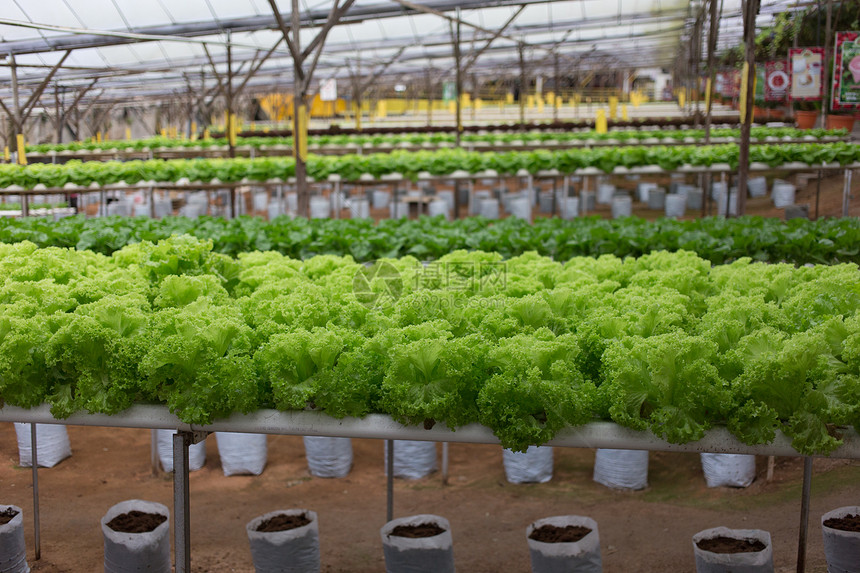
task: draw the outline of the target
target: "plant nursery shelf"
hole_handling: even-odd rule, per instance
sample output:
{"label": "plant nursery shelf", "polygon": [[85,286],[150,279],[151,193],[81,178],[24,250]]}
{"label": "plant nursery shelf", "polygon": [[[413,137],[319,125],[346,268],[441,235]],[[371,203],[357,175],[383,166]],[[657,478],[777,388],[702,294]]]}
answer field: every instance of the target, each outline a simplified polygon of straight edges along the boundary
{"label": "plant nursery shelf", "polygon": [[[247,414],[237,414],[204,426],[185,424],[163,406],[136,405],[117,415],[78,413],[59,421],[52,416],[46,404],[30,409],[7,406],[0,409],[0,422],[14,422],[156,429],[173,429],[189,432],[233,432],[382,439],[498,444],[498,438],[487,428],[478,424],[471,424],[452,431],[440,423],[429,429],[417,426],[404,426],[386,415],[372,414],[360,419],[354,418],[335,419],[321,412],[261,410]],[[801,456],[792,446],[788,438],[779,432],[772,443],[752,446],[740,442],[723,427],[712,428],[702,440],[681,444],[673,444],[661,439],[650,432],[632,430],[610,422],[596,421],[583,426],[567,428],[546,444],[559,447],[633,449],[659,451],[727,453],[784,456]],[[828,457],[860,459],[860,436],[852,429],[843,429],[844,443]]]}

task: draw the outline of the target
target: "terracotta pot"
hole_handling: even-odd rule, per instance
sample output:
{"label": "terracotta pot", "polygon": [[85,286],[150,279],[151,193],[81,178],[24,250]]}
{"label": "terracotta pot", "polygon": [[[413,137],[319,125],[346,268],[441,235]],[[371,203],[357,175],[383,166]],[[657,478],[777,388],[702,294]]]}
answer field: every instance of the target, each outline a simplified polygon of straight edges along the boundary
{"label": "terracotta pot", "polygon": [[854,124],[854,116],[836,115],[829,114],[826,118],[826,129],[846,129],[849,133],[852,131]]}
{"label": "terracotta pot", "polygon": [[796,126],[800,129],[813,129],[818,117],[818,111],[795,111],[794,114]]}

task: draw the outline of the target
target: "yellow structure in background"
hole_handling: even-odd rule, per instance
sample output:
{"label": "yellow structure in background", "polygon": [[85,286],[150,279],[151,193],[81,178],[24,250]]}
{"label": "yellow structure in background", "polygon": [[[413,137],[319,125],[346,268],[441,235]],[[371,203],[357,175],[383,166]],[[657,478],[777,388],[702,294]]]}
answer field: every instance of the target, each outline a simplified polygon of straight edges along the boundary
{"label": "yellow structure in background", "polygon": [[595,129],[597,133],[602,133],[604,134],[608,132],[608,124],[605,110],[599,109],[596,113],[596,122]]}
{"label": "yellow structure in background", "polygon": [[16,138],[17,144],[17,163],[21,165],[27,165],[27,160],[25,150],[25,139],[23,134],[17,134]]}
{"label": "yellow structure in background", "polygon": [[609,117],[614,120],[617,119],[618,105],[619,101],[618,97],[612,96],[609,99]]}
{"label": "yellow structure in background", "polygon": [[684,108],[686,104],[686,95],[684,91],[683,90],[679,90],[677,97],[678,97],[678,103],[679,107]]}
{"label": "yellow structure in background", "polygon": [[628,106],[625,104],[621,106],[621,110],[622,120],[624,121],[629,121]]}

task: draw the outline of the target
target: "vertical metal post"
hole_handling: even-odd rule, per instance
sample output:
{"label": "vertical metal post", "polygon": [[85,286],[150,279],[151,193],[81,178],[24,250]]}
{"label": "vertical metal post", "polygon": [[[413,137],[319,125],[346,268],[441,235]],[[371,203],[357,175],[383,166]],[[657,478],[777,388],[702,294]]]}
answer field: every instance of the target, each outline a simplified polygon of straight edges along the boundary
{"label": "vertical metal post", "polygon": [[190,508],[189,485],[189,448],[192,438],[190,433],[180,431],[173,435],[174,489],[174,533],[175,573],[190,573]]}
{"label": "vertical metal post", "polygon": [[456,146],[459,148],[461,144],[462,128],[462,92],[463,86],[462,77],[461,54],[460,46],[461,30],[460,9],[457,7],[456,16],[457,20],[456,25],[456,29],[454,43],[454,53],[456,69],[456,104],[455,108],[456,112]]}
{"label": "vertical metal post", "polygon": [[519,104],[519,111],[520,129],[525,130],[525,100],[526,96],[525,93],[527,88],[526,83],[526,78],[524,54],[524,50],[523,43],[518,43],[518,50],[519,57],[520,77]]}
{"label": "vertical metal post", "polygon": [[804,457],[803,481],[801,505],[801,510],[798,545],[796,573],[805,573],[807,535],[808,530],[809,507],[811,492],[812,466],[813,458],[809,457]]}
{"label": "vertical metal post", "polygon": [[151,472],[153,477],[158,476],[159,466],[159,461],[157,447],[157,430],[153,429],[151,431],[150,458],[151,464]]}
{"label": "vertical metal post", "polygon": [[823,175],[823,170],[818,170],[817,184],[816,187],[815,210],[815,215],[814,217],[816,221],[819,217],[819,210],[821,187],[821,183]]}
{"label": "vertical metal post", "polygon": [[554,87],[553,110],[553,122],[558,122],[558,113],[559,109],[558,100],[560,96],[559,67],[559,56],[558,52],[554,52],[553,72],[554,76]]}
{"label": "vertical metal post", "polygon": [[21,194],[22,216],[24,217],[29,217],[29,195],[25,192]]}
{"label": "vertical metal post", "polygon": [[387,497],[386,522],[393,520],[393,502],[394,456],[394,440],[387,440],[386,444],[388,453],[387,460]]}
{"label": "vertical metal post", "polygon": [[846,218],[849,214],[850,202],[850,193],[853,170],[847,169],[844,173],[843,201],[842,204],[842,216]]}
{"label": "vertical metal post", "polygon": [[34,532],[35,560],[40,560],[41,556],[40,528],[39,493],[38,470],[37,439],[37,425],[31,422],[31,457],[32,473],[33,495],[33,514]]}
{"label": "vertical metal post", "polygon": [[449,468],[449,442],[442,442],[442,481],[443,485],[448,485]]}
{"label": "vertical metal post", "polygon": [[155,219],[155,207],[154,203],[155,199],[155,190],[152,186],[147,189],[148,193],[149,205],[149,212],[150,218]]}

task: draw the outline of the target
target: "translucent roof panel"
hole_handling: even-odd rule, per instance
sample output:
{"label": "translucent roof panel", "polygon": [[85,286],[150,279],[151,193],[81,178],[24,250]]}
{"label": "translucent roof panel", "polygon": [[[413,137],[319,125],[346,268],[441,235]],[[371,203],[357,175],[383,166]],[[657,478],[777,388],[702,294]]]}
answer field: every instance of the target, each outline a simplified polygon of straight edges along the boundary
{"label": "translucent roof panel", "polygon": [[[517,73],[520,45],[531,67],[551,66],[556,54],[566,66],[604,66],[611,59],[618,68],[669,67],[676,58],[683,31],[701,7],[701,0],[424,0],[355,0],[341,23],[330,30],[315,78],[349,77],[350,72],[371,75],[384,69],[389,74],[422,74],[430,67],[442,74],[454,72],[451,22],[459,17],[462,59],[472,64],[471,72]],[[99,86],[122,97],[162,89],[166,94],[186,88],[188,74],[210,73],[210,57],[219,74],[227,72],[227,41],[231,43],[235,68],[247,69],[282,38],[267,0],[152,0],[40,0],[36,2],[0,0],[0,58],[7,57],[0,70],[0,97],[8,97],[9,55],[14,54],[22,90],[35,89],[49,67],[58,62],[67,48],[72,50],[53,79],[64,86],[86,85],[98,76]],[[288,85],[292,82],[292,63],[283,41],[260,70],[254,83]],[[300,0],[303,47],[317,35],[332,6],[333,0]],[[731,39],[731,14],[739,13],[741,0],[725,0],[725,42]],[[277,0],[286,25],[290,25],[290,1]],[[764,1],[763,13],[787,0]]]}

